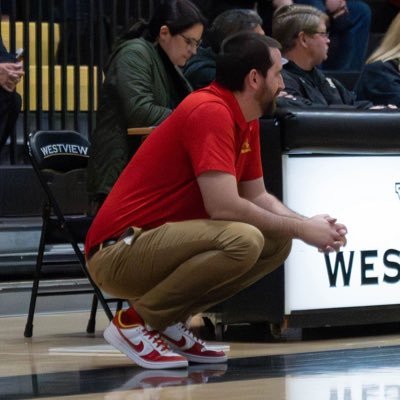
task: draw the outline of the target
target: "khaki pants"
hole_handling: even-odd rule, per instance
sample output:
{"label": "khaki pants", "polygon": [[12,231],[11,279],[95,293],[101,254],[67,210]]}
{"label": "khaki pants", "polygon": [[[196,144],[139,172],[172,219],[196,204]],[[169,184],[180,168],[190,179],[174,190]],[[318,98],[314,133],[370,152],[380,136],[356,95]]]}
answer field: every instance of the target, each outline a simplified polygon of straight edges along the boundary
{"label": "khaki pants", "polygon": [[289,254],[292,241],[265,238],[259,230],[251,225],[239,222],[204,220],[192,220],[183,222],[167,223],[157,228],[145,231],[135,228],[135,237],[130,243],[129,238],[120,241],[97,252],[88,262],[88,268],[92,277],[100,288],[111,295],[133,301],[137,311],[147,323],[155,329],[160,330],[205,310],[226,299],[257,281],[281,265]]}

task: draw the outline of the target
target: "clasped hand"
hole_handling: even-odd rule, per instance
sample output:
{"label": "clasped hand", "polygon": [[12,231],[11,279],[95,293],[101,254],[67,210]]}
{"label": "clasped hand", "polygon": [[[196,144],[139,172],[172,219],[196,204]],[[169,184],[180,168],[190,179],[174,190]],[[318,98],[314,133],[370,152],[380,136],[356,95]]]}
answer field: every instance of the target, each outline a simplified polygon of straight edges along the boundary
{"label": "clasped hand", "polygon": [[299,238],[306,243],[317,247],[320,252],[329,253],[334,251],[338,252],[340,248],[346,245],[347,241],[346,237],[347,229],[345,225],[337,222],[337,219],[325,214],[314,216],[303,221],[302,222],[299,234]]}

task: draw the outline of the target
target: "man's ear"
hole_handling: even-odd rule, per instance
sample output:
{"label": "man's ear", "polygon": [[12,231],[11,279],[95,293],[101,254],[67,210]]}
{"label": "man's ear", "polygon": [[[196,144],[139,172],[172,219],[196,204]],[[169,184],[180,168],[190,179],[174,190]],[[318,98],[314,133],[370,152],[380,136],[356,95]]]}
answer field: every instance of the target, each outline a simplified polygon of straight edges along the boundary
{"label": "man's ear", "polygon": [[306,47],[307,45],[306,35],[304,31],[301,31],[298,35],[297,40],[299,41],[300,45]]}
{"label": "man's ear", "polygon": [[247,78],[249,86],[253,88],[254,89],[258,89],[259,83],[259,74],[256,69],[253,69],[249,71]]}

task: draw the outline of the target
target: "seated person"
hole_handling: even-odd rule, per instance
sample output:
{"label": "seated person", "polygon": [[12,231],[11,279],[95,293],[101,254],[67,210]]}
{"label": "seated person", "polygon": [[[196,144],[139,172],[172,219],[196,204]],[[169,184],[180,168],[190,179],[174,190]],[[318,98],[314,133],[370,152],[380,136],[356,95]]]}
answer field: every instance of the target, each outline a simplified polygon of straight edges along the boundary
{"label": "seated person", "polygon": [[6,49],[0,35],[0,150],[2,149],[10,135],[14,132],[16,124],[21,108],[21,97],[15,90],[17,85],[24,73],[23,70],[22,63],[17,61]]}
{"label": "seated person", "polygon": [[191,86],[184,77],[179,67],[183,67],[189,58],[195,54],[200,43],[205,21],[201,13],[190,0],[167,0],[158,7],[148,23],[141,21],[134,25],[116,46],[110,57],[105,70],[105,76],[98,110],[96,127],[91,135],[91,151],[88,168],[88,191],[92,202],[90,212],[94,214],[112,187],[135,150],[135,146],[130,141],[127,134],[127,128],[151,126],[157,125],[167,117],[171,112],[191,90]]}
{"label": "seated person", "polygon": [[294,212],[265,190],[260,149],[259,118],[266,112],[271,112],[275,106],[275,98],[283,87],[279,43],[268,37],[251,32],[242,32],[227,38],[217,59],[216,79],[212,84],[187,96],[167,119],[155,129],[135,154],[115,184],[95,218],[86,237],[85,251],[89,273],[98,286],[113,296],[135,300],[133,306],[117,312],[104,334],[106,340],[140,366],[146,368],[172,368],[185,367],[191,362],[210,364],[225,362],[227,357],[224,351],[209,347],[190,332],[185,325],[190,316],[206,310],[256,282],[280,266],[290,252],[292,239],[299,239],[323,252],[339,251],[346,242],[347,227],[327,214],[305,217]]}
{"label": "seated person", "polygon": [[368,109],[374,105],[368,101],[358,101],[354,92],[348,90],[336,79],[326,77],[317,67],[326,59],[330,42],[327,30],[328,16],[314,7],[301,5],[290,5],[282,7],[274,14],[272,27],[273,37],[281,43],[283,56],[289,61],[283,67],[282,75],[285,85],[285,96],[279,96],[277,104],[281,107],[315,107],[322,108],[329,107],[349,109]]}
{"label": "seated person", "polygon": [[263,34],[261,17],[253,10],[249,9],[232,9],[224,12],[216,17],[210,28],[206,31],[205,38],[210,47],[199,47],[197,54],[189,60],[184,69],[184,74],[191,84],[194,90],[205,86],[215,79],[216,57],[220,49],[221,44],[224,39],[230,35],[242,31],[252,31]]}
{"label": "seated person", "polygon": [[380,45],[372,54],[367,61],[355,89],[359,99],[368,99],[375,103],[386,105],[393,105],[400,107],[400,12],[394,19],[390,25]]}
{"label": "seated person", "polygon": [[368,46],[369,37],[371,22],[371,11],[369,5],[360,0],[266,0],[258,3],[258,11],[264,22],[264,29],[267,34],[271,34],[272,18],[273,11],[282,6],[293,4],[293,3],[313,6],[326,13],[329,17],[331,45],[329,49],[328,58],[322,63],[321,68],[328,70],[361,70],[363,64],[365,59]]}
{"label": "seated person", "polygon": [[355,70],[360,71],[365,61],[368,47],[369,38],[371,23],[371,7],[362,0],[294,0],[295,4],[309,5],[315,7],[324,12],[329,16],[330,29],[330,38],[331,42],[327,59],[323,62],[321,67],[325,70]]}

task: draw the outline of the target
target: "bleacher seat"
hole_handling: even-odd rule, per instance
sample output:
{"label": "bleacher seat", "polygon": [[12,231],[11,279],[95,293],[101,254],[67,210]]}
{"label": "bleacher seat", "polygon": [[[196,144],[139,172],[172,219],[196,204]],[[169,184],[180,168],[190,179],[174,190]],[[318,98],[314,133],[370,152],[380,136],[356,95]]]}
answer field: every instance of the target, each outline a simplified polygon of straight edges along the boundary
{"label": "bleacher seat", "polygon": [[[75,107],[74,101],[75,73],[73,65],[67,65],[66,75],[63,77],[61,65],[54,65],[54,111],[62,111],[62,81],[66,78],[67,111],[74,111]],[[79,111],[89,111],[89,66],[79,66]],[[29,79],[30,88],[29,95],[29,110],[33,111],[37,110],[37,86],[36,82],[37,76],[37,66],[30,66]],[[49,110],[49,65],[42,65],[42,88],[41,92],[42,100],[42,106],[41,108],[44,112]],[[93,109],[97,110],[97,67],[93,66],[93,80],[91,84],[93,91]],[[17,88],[17,92],[22,96],[22,104],[24,104],[24,79],[23,77]]]}
{"label": "bleacher seat", "polygon": [[[63,79],[66,80],[67,111],[75,111],[75,106],[74,101],[75,73],[73,65],[67,65],[65,77],[63,75],[61,65],[54,65],[54,111],[62,111],[62,87]],[[41,70],[42,84],[41,90],[42,102],[41,111],[47,111],[50,109],[49,104],[49,90],[50,56],[49,52],[50,46],[50,27],[48,22],[41,22]],[[35,22],[29,22],[29,58],[24,57],[24,61],[29,63],[29,111],[37,111],[37,64],[36,55],[37,45],[36,37],[37,35]],[[83,65],[79,67],[79,99],[80,103],[78,109],[81,111],[89,111],[89,66]],[[24,22],[17,21],[15,24],[15,48],[26,48],[23,31],[24,27]],[[1,34],[5,45],[9,50],[11,47],[11,42],[10,37],[11,27],[9,21],[1,21]],[[93,80],[90,85],[93,89],[93,109],[97,111],[97,67],[93,66]],[[60,43],[60,24],[53,23],[54,32],[53,36],[54,60]],[[24,100],[24,77],[17,87],[17,91]],[[25,105],[23,100],[22,104]]]}
{"label": "bleacher seat", "polygon": [[[49,23],[45,22],[41,22],[41,43],[42,65],[48,65],[49,61],[49,52],[50,34]],[[29,22],[29,65],[32,66],[36,65],[36,22]],[[24,23],[16,20],[15,25],[15,49],[28,47],[24,42],[23,27]],[[11,48],[11,40],[10,33],[11,29],[9,21],[1,21],[1,35],[5,46],[9,51]],[[53,24],[54,34],[53,40],[54,48],[54,56],[56,56],[56,52],[60,42],[60,28],[59,24],[55,23]]]}

